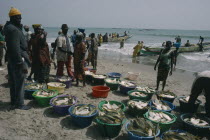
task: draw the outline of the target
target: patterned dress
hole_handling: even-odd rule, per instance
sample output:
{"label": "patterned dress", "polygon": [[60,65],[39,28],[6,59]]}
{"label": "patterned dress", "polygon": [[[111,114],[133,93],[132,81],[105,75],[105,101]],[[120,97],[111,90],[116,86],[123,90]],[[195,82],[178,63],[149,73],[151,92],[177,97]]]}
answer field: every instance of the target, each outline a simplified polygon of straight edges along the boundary
{"label": "patterned dress", "polygon": [[86,51],[86,47],[84,42],[82,42],[80,43],[75,45],[74,54],[74,75],[76,79],[78,79],[83,78],[81,77],[85,75],[84,70],[84,58],[82,58],[84,55]]}

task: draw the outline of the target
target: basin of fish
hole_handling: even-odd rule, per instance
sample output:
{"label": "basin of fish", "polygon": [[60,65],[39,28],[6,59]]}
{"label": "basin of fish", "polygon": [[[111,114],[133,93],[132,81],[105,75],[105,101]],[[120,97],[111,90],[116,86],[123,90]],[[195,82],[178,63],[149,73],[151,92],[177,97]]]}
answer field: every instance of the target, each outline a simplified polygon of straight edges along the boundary
{"label": "basin of fish", "polygon": [[95,75],[93,72],[89,71],[85,71],[85,75],[91,76]]}
{"label": "basin of fish", "polygon": [[87,105],[78,105],[73,108],[72,114],[80,116],[90,116],[96,112],[97,111],[96,107],[89,104]]}
{"label": "basin of fish", "polygon": [[123,122],[126,118],[125,119],[125,114],[123,112],[119,112],[114,111],[110,112],[100,112],[98,117],[96,119],[100,120],[100,122],[108,124],[122,124]]}
{"label": "basin of fish", "polygon": [[[188,103],[190,98],[190,96],[186,96],[188,97],[180,97],[179,99],[181,102]],[[200,103],[199,100],[196,100],[195,104],[199,104]]]}
{"label": "basin of fish", "polygon": [[149,111],[148,114],[148,119],[149,119],[155,122],[162,123],[168,123],[173,121],[173,118],[172,118],[167,114],[163,112],[159,112]]}
{"label": "basin of fish", "polygon": [[148,95],[140,91],[135,91],[129,94],[136,97],[147,97]]}
{"label": "basin of fish", "polygon": [[127,131],[128,131],[134,134],[135,135],[145,137],[149,137],[156,136],[157,132],[158,134],[159,129],[158,125],[154,124],[151,122],[143,118],[137,118],[135,119],[130,121],[130,122],[127,127]]}
{"label": "basin of fish", "polygon": [[183,132],[173,131],[167,131],[169,132],[165,132],[163,136],[163,140],[200,140],[200,138],[191,134],[187,132]]}
{"label": "basin of fish", "polygon": [[56,94],[56,92],[52,90],[48,90],[42,89],[43,90],[39,90],[36,94],[35,96],[40,97],[50,97]]}
{"label": "basin of fish", "polygon": [[120,84],[121,85],[125,87],[134,87],[135,85],[135,84],[129,81],[121,81]]}
{"label": "basin of fish", "polygon": [[152,88],[148,87],[141,87],[139,86],[135,88],[140,91],[142,91],[148,93],[153,93],[157,91]]}
{"label": "basin of fish", "polygon": [[161,101],[157,99],[156,99],[152,101],[152,107],[156,108],[158,110],[165,110],[163,111],[170,110],[171,109],[168,104],[163,101]]}
{"label": "basin of fish", "polygon": [[105,79],[106,77],[106,76],[101,74],[100,74],[93,75],[93,78],[98,79]]}
{"label": "basin of fish", "polygon": [[162,91],[158,93],[158,96],[164,98],[168,98],[172,99],[176,97],[176,96],[173,92],[167,91]]}
{"label": "basin of fish", "polygon": [[54,99],[52,103],[57,106],[64,105],[70,105],[68,106],[75,104],[76,102],[75,98],[72,96],[60,96],[62,97],[58,97]]}
{"label": "basin of fish", "polygon": [[148,109],[149,107],[148,106],[148,102],[144,102],[139,100],[140,101],[136,100],[132,100],[128,101],[128,107],[134,109],[140,110],[144,109]]}
{"label": "basin of fish", "polygon": [[119,79],[113,78],[115,79],[109,78],[105,79],[105,82],[115,84],[119,84],[120,83]]}
{"label": "basin of fish", "polygon": [[63,77],[59,77],[56,79],[60,82],[66,82],[71,80],[71,78],[67,76],[61,76]]}
{"label": "basin of fish", "polygon": [[210,120],[208,121],[202,117],[196,116],[198,115],[193,115],[193,116],[185,118],[184,117],[184,121],[195,126],[201,127],[205,127],[210,126],[209,121],[210,123]]}
{"label": "basin of fish", "polygon": [[122,105],[118,105],[114,103],[111,104],[108,100],[108,102],[102,105],[102,109],[105,111],[110,112],[117,111],[117,112],[122,110],[121,107],[122,109]]}
{"label": "basin of fish", "polygon": [[30,84],[25,86],[25,90],[34,90],[45,89],[46,88],[46,84],[34,83]]}
{"label": "basin of fish", "polygon": [[56,82],[50,82],[52,83],[48,83],[47,85],[53,87],[66,87],[66,85],[62,83]]}

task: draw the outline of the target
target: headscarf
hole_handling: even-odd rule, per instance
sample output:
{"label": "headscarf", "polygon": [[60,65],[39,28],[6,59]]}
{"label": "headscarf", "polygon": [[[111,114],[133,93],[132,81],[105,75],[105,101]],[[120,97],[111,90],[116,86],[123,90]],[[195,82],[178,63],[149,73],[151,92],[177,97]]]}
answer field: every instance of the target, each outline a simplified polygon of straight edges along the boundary
{"label": "headscarf", "polygon": [[29,29],[29,26],[25,25],[24,27],[25,29]]}
{"label": "headscarf", "polygon": [[31,26],[35,29],[36,28],[41,28],[43,26],[40,24],[34,24]]}
{"label": "headscarf", "polygon": [[21,13],[18,9],[11,7],[9,14],[9,17],[19,15],[21,15]]}

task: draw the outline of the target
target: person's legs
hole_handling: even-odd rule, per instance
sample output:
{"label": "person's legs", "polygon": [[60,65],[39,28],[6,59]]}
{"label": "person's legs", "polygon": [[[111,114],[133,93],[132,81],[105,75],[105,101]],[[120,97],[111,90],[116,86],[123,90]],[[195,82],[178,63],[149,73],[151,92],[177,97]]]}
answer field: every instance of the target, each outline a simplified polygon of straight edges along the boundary
{"label": "person's legs", "polygon": [[74,75],[71,69],[71,56],[68,56],[68,61],[65,62],[65,63],[67,70],[68,76],[69,76],[73,79],[74,79]]}
{"label": "person's legs", "polygon": [[11,64],[8,64],[8,72],[9,78],[10,84],[9,82],[10,88],[10,95],[11,105],[14,106],[16,101],[15,89],[15,85],[14,80],[15,82],[14,77],[14,72],[12,72],[13,69]]}
{"label": "person's legs", "polygon": [[205,106],[206,114],[209,118],[210,116],[210,85],[209,87],[210,83],[210,78],[206,79],[204,83],[205,85],[204,84],[205,88],[204,91],[205,89],[205,95],[206,101]]}
{"label": "person's legs", "polygon": [[201,77],[201,78],[196,79],[193,84],[192,86],[191,93],[189,101],[189,103],[194,104],[200,93],[203,91],[205,83],[204,84],[205,78]]}
{"label": "person's legs", "polygon": [[165,79],[162,83],[162,90],[163,92],[165,87],[166,81]]}
{"label": "person's legs", "polygon": [[0,47],[0,66],[4,65],[2,64],[3,54],[3,47]]}
{"label": "person's legs", "polygon": [[64,63],[66,62],[62,61],[58,61],[57,64],[57,71],[56,76],[63,76],[64,74],[63,73],[64,67]]}
{"label": "person's legs", "polygon": [[156,90],[160,89],[159,88],[159,85],[160,81],[158,80],[157,79],[156,86]]}

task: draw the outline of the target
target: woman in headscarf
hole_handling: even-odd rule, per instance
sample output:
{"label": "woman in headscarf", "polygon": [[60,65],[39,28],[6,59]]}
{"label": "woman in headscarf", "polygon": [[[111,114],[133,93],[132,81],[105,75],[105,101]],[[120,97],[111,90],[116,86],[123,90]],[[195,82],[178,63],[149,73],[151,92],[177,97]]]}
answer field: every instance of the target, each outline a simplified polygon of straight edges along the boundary
{"label": "woman in headscarf", "polygon": [[79,84],[79,79],[82,79],[83,81],[83,86],[85,86],[85,79],[84,64],[85,59],[86,47],[84,42],[83,41],[83,35],[81,33],[77,33],[79,34],[76,34],[76,41],[74,51],[74,75],[76,79],[76,86],[80,85]]}
{"label": "woman in headscarf", "polygon": [[[162,90],[164,90],[166,82],[168,76],[169,75],[167,74],[172,75],[173,63],[174,56],[173,51],[174,50],[171,50],[172,45],[171,41],[167,41],[166,44],[166,48],[161,51],[154,68],[155,71],[156,69],[157,64],[158,66],[157,82],[157,86],[156,90],[158,90],[160,81],[163,81],[162,88]],[[170,70],[170,74],[169,72]]]}

